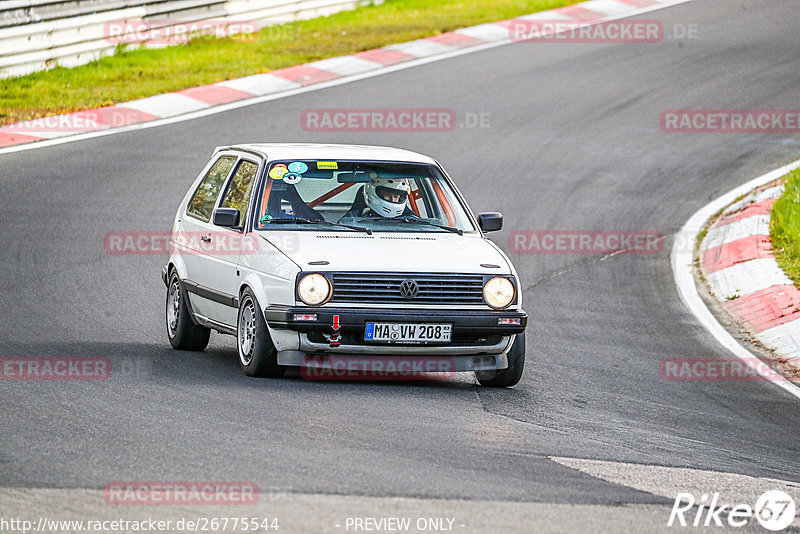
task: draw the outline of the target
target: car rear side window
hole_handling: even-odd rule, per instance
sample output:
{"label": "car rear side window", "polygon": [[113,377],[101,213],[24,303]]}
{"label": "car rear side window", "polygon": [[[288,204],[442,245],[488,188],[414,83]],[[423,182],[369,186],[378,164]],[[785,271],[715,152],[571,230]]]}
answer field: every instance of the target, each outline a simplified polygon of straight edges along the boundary
{"label": "car rear side window", "polygon": [[239,210],[241,217],[242,225],[244,225],[244,221],[258,168],[257,164],[246,160],[242,160],[237,169],[229,184],[220,207],[225,208],[234,208]]}
{"label": "car rear side window", "polygon": [[192,216],[206,222],[210,220],[215,204],[223,185],[233,166],[237,158],[230,156],[223,156],[215,163],[201,182],[191,199],[188,206],[187,213]]}

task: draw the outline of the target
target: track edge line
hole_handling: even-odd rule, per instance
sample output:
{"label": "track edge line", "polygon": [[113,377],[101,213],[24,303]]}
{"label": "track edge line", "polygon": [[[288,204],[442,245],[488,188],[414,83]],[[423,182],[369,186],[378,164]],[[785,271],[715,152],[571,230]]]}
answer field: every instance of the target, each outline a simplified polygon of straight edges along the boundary
{"label": "track edge line", "polygon": [[[757,187],[764,185],[800,167],[800,159],[751,180],[744,184],[714,199],[692,215],[676,234],[670,255],[670,261],[677,290],[682,300],[702,326],[726,349],[750,367],[752,367],[752,358],[759,358],[736,340],[717,320],[700,297],[695,282],[693,270],[693,251],[699,234],[706,222],[716,213],[742,195]],[[781,376],[771,382],[800,400],[800,388]]]}

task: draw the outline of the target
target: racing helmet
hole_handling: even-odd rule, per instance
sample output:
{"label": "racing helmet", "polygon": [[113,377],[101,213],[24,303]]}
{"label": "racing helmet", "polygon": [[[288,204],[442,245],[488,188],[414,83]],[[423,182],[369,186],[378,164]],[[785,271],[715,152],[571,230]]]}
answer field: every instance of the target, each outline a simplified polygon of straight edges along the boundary
{"label": "racing helmet", "polygon": [[384,178],[374,177],[365,185],[364,192],[364,198],[367,205],[374,211],[380,215],[389,218],[400,216],[406,210],[406,202],[411,189],[409,180],[406,178]]}

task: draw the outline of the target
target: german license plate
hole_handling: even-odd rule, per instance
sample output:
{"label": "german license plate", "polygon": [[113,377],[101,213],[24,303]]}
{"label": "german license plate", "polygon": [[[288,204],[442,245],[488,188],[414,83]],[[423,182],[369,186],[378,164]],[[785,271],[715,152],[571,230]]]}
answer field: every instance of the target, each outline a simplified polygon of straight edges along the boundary
{"label": "german license plate", "polygon": [[365,341],[392,343],[420,344],[433,343],[449,343],[451,340],[452,324],[386,323],[367,322],[365,332]]}

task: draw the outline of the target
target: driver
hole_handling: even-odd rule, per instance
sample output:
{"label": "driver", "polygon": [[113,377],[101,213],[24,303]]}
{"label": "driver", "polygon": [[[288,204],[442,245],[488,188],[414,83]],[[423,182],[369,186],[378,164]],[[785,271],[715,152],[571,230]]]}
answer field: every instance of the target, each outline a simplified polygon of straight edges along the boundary
{"label": "driver", "polygon": [[413,213],[407,206],[408,195],[411,191],[410,181],[406,178],[384,178],[374,177],[364,186],[363,195],[366,207],[360,208],[354,205],[345,215],[342,219],[351,219],[380,216],[388,218],[392,218]]}

